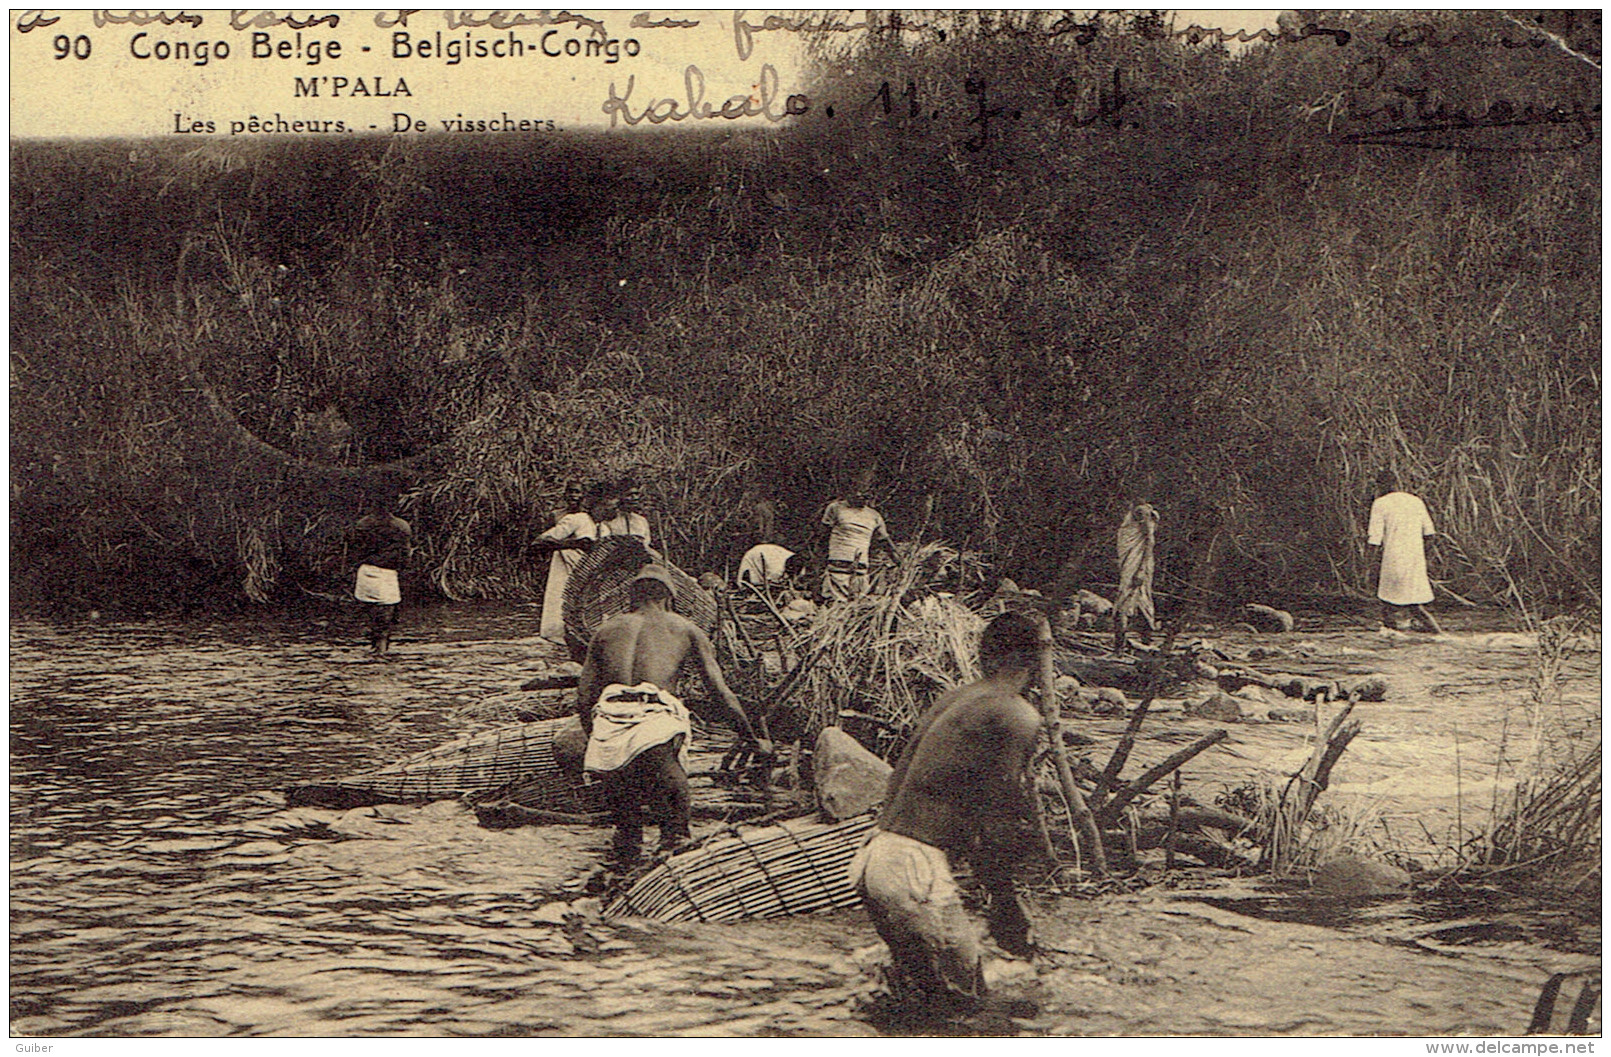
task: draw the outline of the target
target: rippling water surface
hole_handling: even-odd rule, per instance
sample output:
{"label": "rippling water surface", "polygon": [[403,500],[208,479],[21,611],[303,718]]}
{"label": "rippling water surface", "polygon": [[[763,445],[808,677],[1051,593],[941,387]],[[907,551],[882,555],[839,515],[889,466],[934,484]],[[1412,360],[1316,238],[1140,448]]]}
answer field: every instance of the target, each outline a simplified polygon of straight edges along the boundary
{"label": "rippling water surface", "polygon": [[[357,619],[13,624],[11,634],[11,1032],[18,1036],[879,1034],[857,1011],[876,937],[860,911],[725,926],[606,921],[575,912],[575,882],[607,845],[607,829],[555,826],[489,831],[456,802],[337,811],[285,807],[285,786],[388,762],[461,734],[460,707],[510,688],[553,657],[535,638],[535,608],[448,607],[414,612],[394,661],[374,662],[359,649]],[[1059,949],[1009,983],[1041,1003],[1041,1016],[987,1029],[1026,1034],[1516,1033],[1547,972],[1586,961],[1535,944],[1458,960],[1362,933],[1251,918],[1159,891],[1092,901],[1054,900],[1038,907],[1042,936]],[[1231,761],[1268,749],[1254,738]]]}

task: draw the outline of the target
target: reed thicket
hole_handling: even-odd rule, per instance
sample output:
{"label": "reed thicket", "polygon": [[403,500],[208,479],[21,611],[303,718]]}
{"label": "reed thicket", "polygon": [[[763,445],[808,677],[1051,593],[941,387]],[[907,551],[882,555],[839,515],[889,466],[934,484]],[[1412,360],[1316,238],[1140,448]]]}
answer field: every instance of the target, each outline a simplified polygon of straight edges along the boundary
{"label": "reed thicket", "polygon": [[698,135],[373,139],[312,143],[17,143],[12,154],[12,596],[19,601],[224,603],[335,589],[348,573],[343,534],[368,494],[402,484],[420,545],[413,583],[452,597],[531,595],[542,576],[526,545],[550,523],[565,480],[638,476],[673,560],[696,572],[731,559],[746,492],[775,499],[783,542],[809,547],[822,505],[862,466],[879,471],[878,500],[898,538],[924,527],[1027,585],[1049,583],[1060,566],[1089,583],[1111,578],[1111,534],[1126,503],[1145,496],[1161,509],[1160,580],[1179,587],[1217,537],[1219,591],[1233,601],[1369,591],[1373,569],[1361,530],[1375,469],[1387,464],[1424,497],[1445,534],[1433,571],[1450,595],[1543,607],[1599,603],[1599,158],[1596,125],[1554,119],[1408,138],[1375,133],[1499,100],[1536,116],[1598,103],[1598,70],[1556,46],[1488,47],[1482,34],[1529,35],[1496,13],[1415,15],[1469,42],[1388,40],[1393,12],[1327,18],[1354,32],[1346,48],[1323,36],[1228,53],[1116,15],[1052,36],[1049,15],[950,16],[947,36],[873,34],[846,50],[822,51],[813,111],[792,127],[713,139]]}

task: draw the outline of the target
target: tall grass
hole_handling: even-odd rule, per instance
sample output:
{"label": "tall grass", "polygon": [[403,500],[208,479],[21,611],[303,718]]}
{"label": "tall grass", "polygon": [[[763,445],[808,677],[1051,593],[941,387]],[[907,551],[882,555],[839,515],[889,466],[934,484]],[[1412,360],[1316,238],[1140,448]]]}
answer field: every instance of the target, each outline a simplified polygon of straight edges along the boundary
{"label": "tall grass", "polygon": [[1508,792],[1497,793],[1462,850],[1464,863],[1479,868],[1486,879],[1509,874],[1516,883],[1570,890],[1586,898],[1598,898],[1602,866],[1602,739],[1594,735],[1599,723],[1569,714],[1562,706],[1558,681],[1584,630],[1581,622],[1567,616],[1532,622],[1537,638],[1535,666],[1523,707],[1507,712],[1496,773],[1507,772],[1515,778]]}
{"label": "tall grass", "polygon": [[[251,144],[19,144],[12,157],[13,558],[17,599],[116,596],[145,579],[280,600],[344,574],[343,538],[378,465],[400,466],[421,546],[415,584],[454,597],[529,595],[540,580],[527,552],[569,479],[640,478],[657,532],[678,564],[699,572],[730,556],[741,495],[762,491],[778,504],[784,541],[803,548],[818,538],[820,507],[864,466],[879,472],[877,501],[899,539],[922,525],[1026,584],[1048,583],[1060,567],[1101,580],[1119,513],[1140,497],[1161,509],[1160,579],[1188,580],[1187,563],[1220,540],[1223,595],[1366,592],[1371,571],[1362,525],[1375,469],[1388,464],[1427,501],[1443,535],[1434,570],[1445,596],[1560,609],[1599,603],[1599,161],[1592,149],[1521,153],[1392,150],[1343,142],[1350,79],[1365,60],[1425,61],[1449,105],[1599,93],[1581,62],[1557,67],[1495,48],[1433,54],[1381,44],[1391,12],[1338,16],[1359,31],[1350,49],[1287,44],[1232,54],[1168,39],[1127,15],[1101,15],[1089,40],[1042,39],[1051,15],[946,15],[946,39],[880,34],[821,59],[821,94],[856,119],[828,120],[825,107],[788,129],[733,136],[717,149],[704,137],[566,137]],[[1022,115],[971,151],[964,84],[980,68]],[[842,96],[871,72],[930,101],[923,120]],[[1122,69],[1127,121],[1090,120],[1107,94]],[[1482,29],[1493,15],[1449,13],[1438,24]]]}

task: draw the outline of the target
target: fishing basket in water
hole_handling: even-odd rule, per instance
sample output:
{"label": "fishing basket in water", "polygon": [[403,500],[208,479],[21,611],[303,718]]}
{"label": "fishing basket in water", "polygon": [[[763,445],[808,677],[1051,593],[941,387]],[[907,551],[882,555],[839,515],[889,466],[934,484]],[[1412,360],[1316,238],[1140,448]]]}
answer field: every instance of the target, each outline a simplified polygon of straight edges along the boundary
{"label": "fishing basket in water", "polygon": [[[322,783],[308,783],[292,787],[286,794],[289,803],[307,805],[351,806],[387,802],[417,802],[473,796],[516,787],[520,782],[547,777],[556,791],[562,777],[582,794],[580,778],[567,776],[559,767],[555,746],[556,736],[580,723],[574,715],[560,718],[502,726],[463,738],[376,769]],[[538,796],[535,787],[528,795]]]}
{"label": "fishing basket in water", "polygon": [[773,826],[735,829],[708,838],[697,847],[672,857],[649,872],[608,908],[611,915],[636,915],[663,921],[726,922],[745,918],[787,916],[858,905],[860,899],[848,876],[848,865],[874,828],[875,816],[870,813],[831,823],[799,818]]}
{"label": "fishing basket in water", "polygon": [[717,628],[719,613],[716,599],[683,571],[663,559],[654,559],[640,538],[633,536],[609,536],[598,540],[571,573],[565,591],[563,607],[567,645],[577,659],[585,655],[587,645],[598,626],[607,618],[629,611],[629,586],[644,565],[655,560],[669,571],[675,590],[672,609],[691,620],[710,636]]}

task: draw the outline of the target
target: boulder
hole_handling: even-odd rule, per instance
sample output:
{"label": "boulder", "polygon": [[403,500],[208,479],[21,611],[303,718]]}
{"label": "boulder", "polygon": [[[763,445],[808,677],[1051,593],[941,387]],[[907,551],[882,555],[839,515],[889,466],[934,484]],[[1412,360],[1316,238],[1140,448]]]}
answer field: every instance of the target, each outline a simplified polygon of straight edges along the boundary
{"label": "boulder", "polygon": [[1333,681],[1288,674],[1274,676],[1274,682],[1288,697],[1306,701],[1314,701],[1325,695],[1327,700],[1335,700],[1339,697],[1338,685]]}
{"label": "boulder", "polygon": [[1105,598],[1091,591],[1082,589],[1074,596],[1073,601],[1078,603],[1082,614],[1090,614],[1096,617],[1102,617],[1110,614],[1113,608],[1113,603]]}
{"label": "boulder", "polygon": [[813,759],[813,777],[819,802],[825,814],[836,820],[843,820],[866,812],[883,801],[892,767],[839,728],[825,727],[817,739]]}
{"label": "boulder", "polygon": [[1294,629],[1294,619],[1289,612],[1258,604],[1249,604],[1244,607],[1246,621],[1261,632],[1288,633]]}
{"label": "boulder", "polygon": [[1186,703],[1185,714],[1191,717],[1209,719],[1222,722],[1238,722],[1242,717],[1242,703],[1236,698],[1221,692],[1217,692],[1199,701]]}
{"label": "boulder", "polygon": [[1249,684],[1235,691],[1234,697],[1250,703],[1255,711],[1261,709],[1269,709],[1273,707],[1286,707],[1286,696],[1266,687],[1254,684]]}
{"label": "boulder", "polygon": [[1358,680],[1347,686],[1343,690],[1344,697],[1351,693],[1357,693],[1360,701],[1380,702],[1386,700],[1389,688],[1386,680],[1378,675],[1371,675]]}
{"label": "boulder", "polygon": [[1409,888],[1412,879],[1409,874],[1395,866],[1357,856],[1342,856],[1327,861],[1318,868],[1312,882],[1315,893],[1333,898],[1356,899],[1397,895]]}
{"label": "boulder", "polygon": [[1100,687],[1096,689],[1093,709],[1097,714],[1104,715],[1122,714],[1128,707],[1128,701],[1123,691],[1113,687]]}

